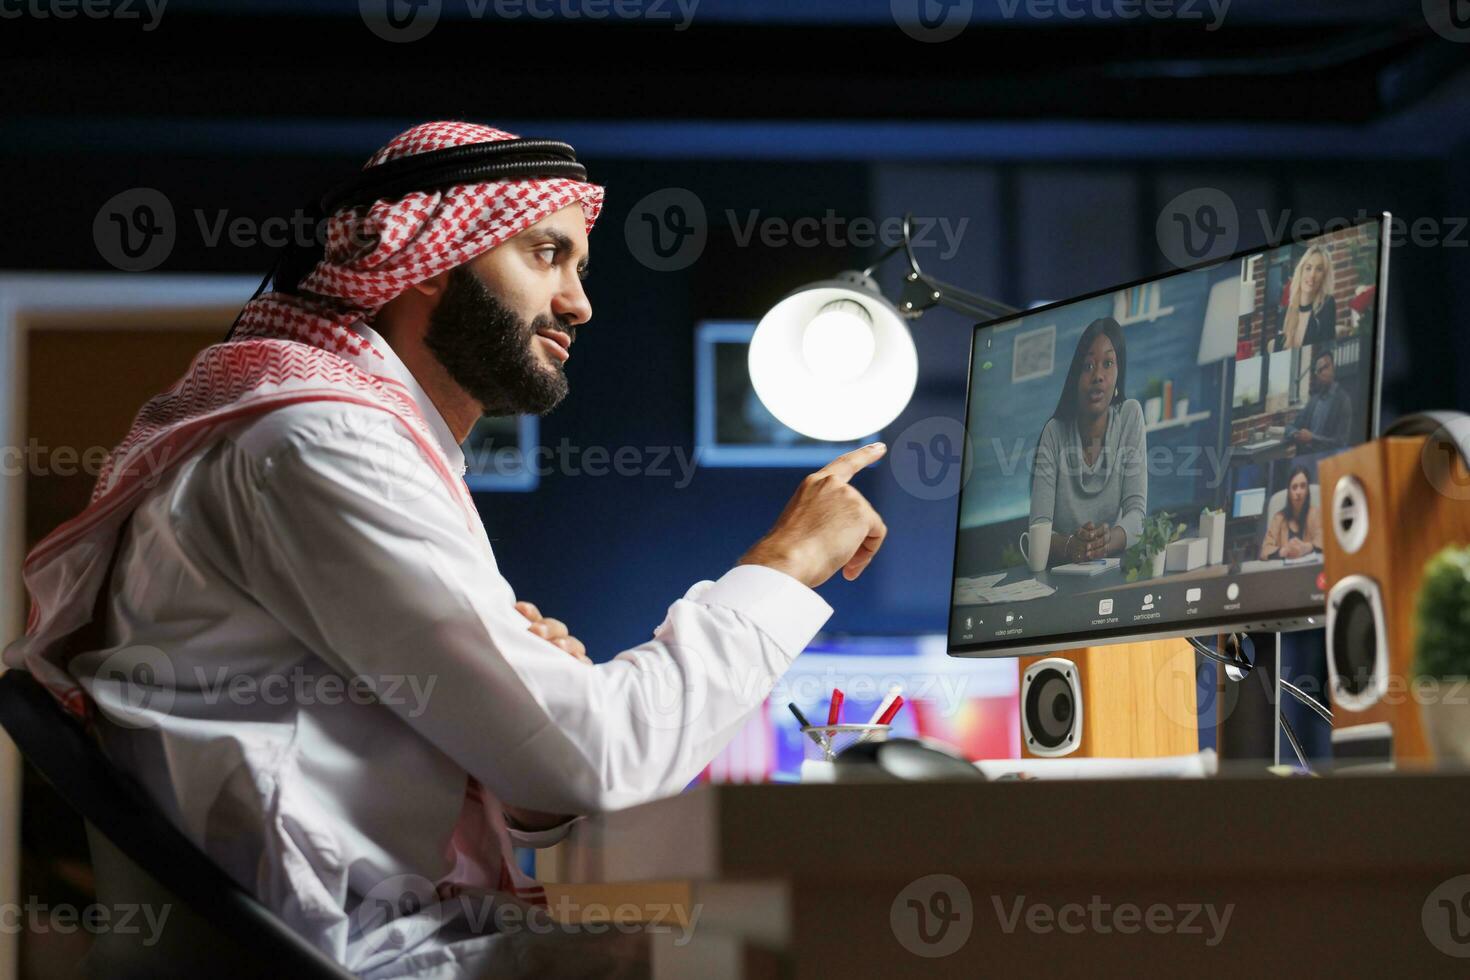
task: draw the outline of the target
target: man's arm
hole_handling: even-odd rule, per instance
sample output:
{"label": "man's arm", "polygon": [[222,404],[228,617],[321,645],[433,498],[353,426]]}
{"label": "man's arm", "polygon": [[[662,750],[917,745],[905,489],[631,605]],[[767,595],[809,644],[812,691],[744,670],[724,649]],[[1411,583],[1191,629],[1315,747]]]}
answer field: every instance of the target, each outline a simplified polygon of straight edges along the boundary
{"label": "man's arm", "polygon": [[256,533],[248,564],[248,586],[258,601],[336,670],[383,686],[415,680],[427,698],[383,702],[409,726],[454,759],[505,803],[548,813],[583,813],[628,805],[681,790],[724,746],[829,616],[831,607],[793,576],[758,563],[734,568],[716,582],[698,584],[671,606],[654,639],[591,668],[528,631],[508,582],[500,575],[483,532],[473,535],[447,489],[436,485],[406,489],[395,461],[422,466],[413,443],[397,429],[356,413],[345,431],[298,434],[253,464],[253,488],[242,500]]}
{"label": "man's arm", "polygon": [[1333,448],[1345,446],[1350,442],[1353,414],[1352,401],[1345,389],[1339,386],[1336,395],[1323,442]]}
{"label": "man's arm", "polygon": [[1309,414],[1313,399],[1309,398],[1307,403],[1303,406],[1290,424],[1286,426],[1284,433],[1284,439],[1288,442],[1295,440],[1297,432],[1305,428],[1310,417]]}

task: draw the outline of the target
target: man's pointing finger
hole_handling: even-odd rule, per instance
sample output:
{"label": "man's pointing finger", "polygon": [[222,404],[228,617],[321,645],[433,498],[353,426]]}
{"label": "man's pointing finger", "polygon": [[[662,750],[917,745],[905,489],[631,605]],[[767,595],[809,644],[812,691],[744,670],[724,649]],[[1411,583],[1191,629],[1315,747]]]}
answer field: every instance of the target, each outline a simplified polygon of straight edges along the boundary
{"label": "man's pointing finger", "polygon": [[842,483],[848,483],[857,472],[882,458],[886,451],[886,447],[883,443],[877,442],[839,456],[817,472],[819,476],[829,476]]}

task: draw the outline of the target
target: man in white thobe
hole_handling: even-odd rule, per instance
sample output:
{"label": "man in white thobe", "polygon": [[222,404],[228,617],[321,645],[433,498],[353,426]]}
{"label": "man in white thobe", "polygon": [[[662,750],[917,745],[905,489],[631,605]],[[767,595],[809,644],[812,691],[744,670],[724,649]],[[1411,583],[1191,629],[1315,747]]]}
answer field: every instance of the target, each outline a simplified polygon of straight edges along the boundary
{"label": "man in white thobe", "polygon": [[[464,488],[461,443],[482,415],[549,411],[568,391],[563,365],[591,309],[581,283],[602,190],[579,179],[525,177],[424,189],[335,212],[324,257],[307,275],[249,303],[231,341],[207,349],[176,386],[150,403],[108,462],[88,511],[36,546],[25,575],[35,601],[26,636],[6,649],[6,663],[31,669],[71,711],[89,720],[110,758],[138,780],[171,821],[293,928],[352,971],[374,978],[640,974],[647,966],[640,936],[591,936],[508,927],[501,910],[545,903],[541,889],[515,866],[510,848],[554,843],[575,817],[680,792],[738,730],[832,612],[812,589],[838,571],[854,579],[874,556],[887,530],[848,479],[883,455],[881,445],[850,453],[804,481],[770,532],[717,580],[697,583],[671,605],[649,641],[595,665],[563,624],[516,600]],[[369,168],[424,153],[514,139],[506,132],[457,122],[412,128],[369,160]],[[101,643],[77,644],[90,619]]]}

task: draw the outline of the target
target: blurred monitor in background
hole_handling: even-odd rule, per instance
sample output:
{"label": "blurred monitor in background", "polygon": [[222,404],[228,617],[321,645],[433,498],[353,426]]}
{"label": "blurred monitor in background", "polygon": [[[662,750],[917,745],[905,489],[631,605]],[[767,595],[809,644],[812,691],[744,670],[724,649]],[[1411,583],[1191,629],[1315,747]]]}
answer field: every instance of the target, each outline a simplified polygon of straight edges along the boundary
{"label": "blurred monitor in background", "polygon": [[946,656],[943,634],[892,637],[820,637],[797,660],[730,745],[710,764],[702,778],[715,782],[797,781],[804,751],[800,729],[787,704],[795,703],[812,724],[825,724],[833,687],[843,690],[842,722],[866,723],[892,685],[900,684],[905,702],[892,722],[892,736],[927,736],[947,743],[971,759],[1019,757],[1018,672],[1014,659],[962,660]]}

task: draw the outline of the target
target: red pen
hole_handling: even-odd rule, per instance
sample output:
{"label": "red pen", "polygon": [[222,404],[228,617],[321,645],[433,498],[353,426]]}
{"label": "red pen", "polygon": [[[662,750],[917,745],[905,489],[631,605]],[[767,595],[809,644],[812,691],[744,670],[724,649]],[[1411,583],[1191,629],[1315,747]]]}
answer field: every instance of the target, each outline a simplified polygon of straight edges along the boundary
{"label": "red pen", "polygon": [[884,725],[889,724],[905,701],[901,695],[896,697],[888,707],[878,718],[876,724]]}
{"label": "red pen", "polygon": [[876,725],[882,723],[881,719],[890,717],[889,712],[893,704],[900,698],[902,687],[898,684],[893,684],[870,718],[868,725]]}
{"label": "red pen", "polygon": [[831,698],[827,724],[833,726],[839,724],[840,713],[841,707],[845,699],[844,693],[839,689],[834,688]]}

